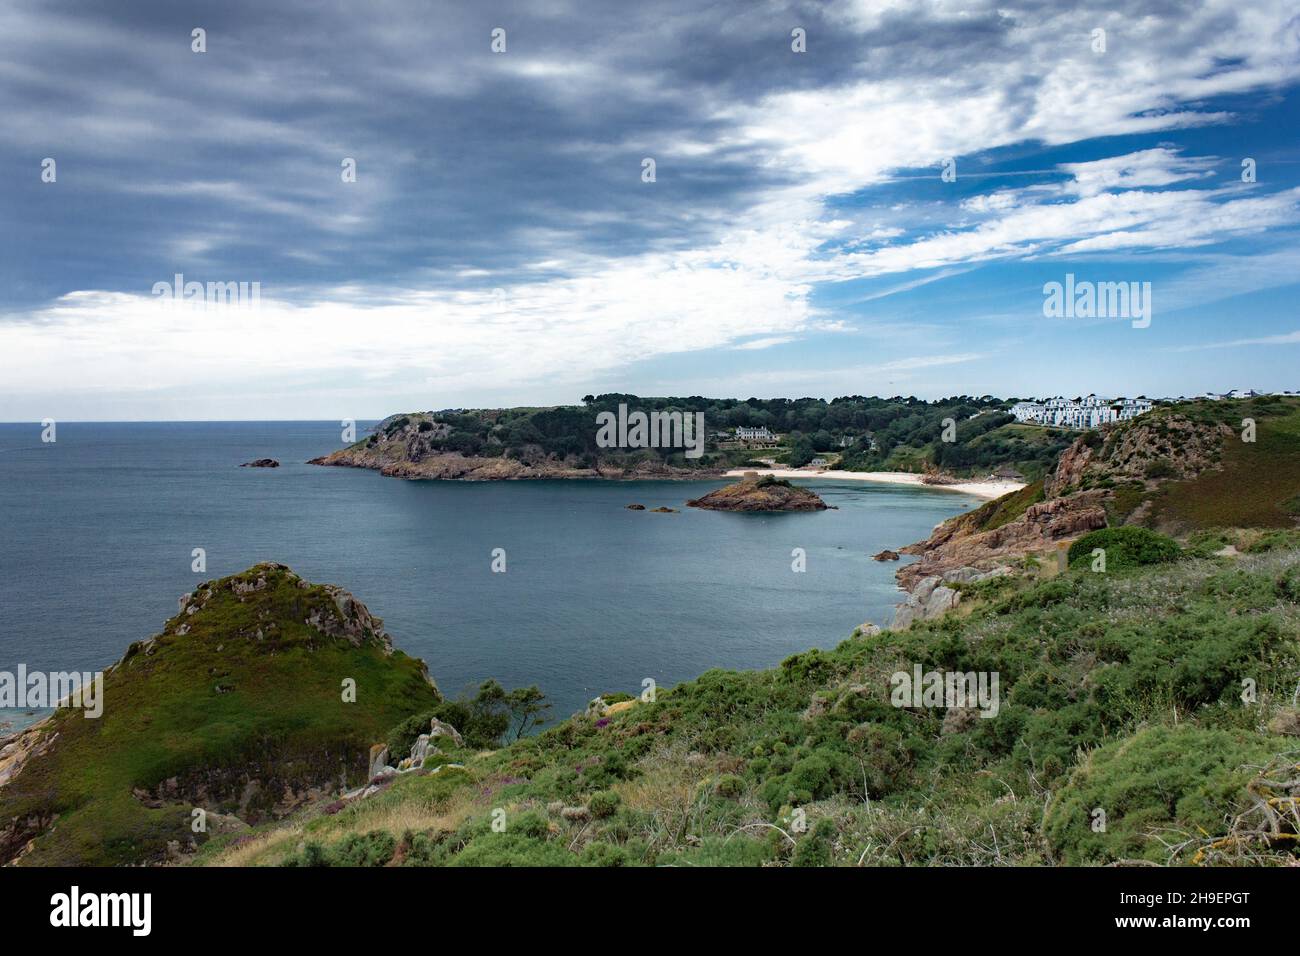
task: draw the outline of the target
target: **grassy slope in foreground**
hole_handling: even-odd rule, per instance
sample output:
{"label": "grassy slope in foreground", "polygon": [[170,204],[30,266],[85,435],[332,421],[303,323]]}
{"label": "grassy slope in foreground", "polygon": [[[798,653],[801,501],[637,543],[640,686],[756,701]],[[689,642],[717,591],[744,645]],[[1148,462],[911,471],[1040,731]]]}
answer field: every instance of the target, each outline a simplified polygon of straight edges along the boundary
{"label": "grassy slope in foreground", "polygon": [[[209,843],[198,859],[217,864],[455,865],[1090,864],[1120,861],[1294,863],[1298,858],[1286,823],[1276,841],[1248,836],[1261,826],[1248,793],[1263,768],[1300,764],[1300,723],[1289,702],[1300,672],[1300,536],[1234,537],[1269,550],[1233,558],[1186,556],[1175,563],[1097,574],[1075,569],[1047,581],[1004,577],[973,586],[964,615],[917,623],[908,630],[854,636],[834,650],[802,653],[765,672],[714,671],[605,718],[576,717],[540,735],[432,776],[404,776],[382,793],[325,814],[318,807],[251,839]],[[987,720],[968,710],[892,707],[889,677],[918,663],[927,670],[998,672],[1001,711]],[[1248,676],[1258,687],[1257,703],[1243,704],[1241,681]],[[1106,832],[1094,832],[1092,812],[1099,806],[1108,814]],[[806,813],[806,833],[792,828],[794,807]],[[496,809],[505,810],[505,831],[491,828]]]}
{"label": "grassy slope in foreground", "polygon": [[[59,711],[43,729],[58,736],[0,792],[0,832],[15,819],[30,825],[12,831],[0,859],[8,861],[35,831],[37,840],[22,862],[29,864],[119,864],[162,858],[168,841],[190,842],[192,807],[201,806],[253,821],[273,815],[286,793],[329,792],[345,780],[355,785],[366,779],[369,747],[396,723],[440,700],[422,662],[393,650],[381,622],[339,589],[309,584],[283,566],[263,564],[238,575],[199,586],[184,609],[156,637],[131,645],[123,659],[105,674],[103,716],[88,720],[78,711]],[[343,679],[356,680],[356,703],[342,702]]]}

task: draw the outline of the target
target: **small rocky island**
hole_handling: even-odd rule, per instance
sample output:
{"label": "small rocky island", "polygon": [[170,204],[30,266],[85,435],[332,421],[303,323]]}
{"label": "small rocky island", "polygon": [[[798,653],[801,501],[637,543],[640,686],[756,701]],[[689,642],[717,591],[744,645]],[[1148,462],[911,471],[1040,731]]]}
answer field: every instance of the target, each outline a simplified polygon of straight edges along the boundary
{"label": "small rocky island", "polygon": [[712,510],[747,512],[795,511],[815,511],[826,510],[829,506],[816,494],[808,489],[794,486],[790,482],[769,476],[748,478],[714,491],[698,499],[687,501],[688,506]]}
{"label": "small rocky island", "polygon": [[261,458],[245,463],[239,467],[264,468],[276,468],[280,467],[280,461],[270,458]]}

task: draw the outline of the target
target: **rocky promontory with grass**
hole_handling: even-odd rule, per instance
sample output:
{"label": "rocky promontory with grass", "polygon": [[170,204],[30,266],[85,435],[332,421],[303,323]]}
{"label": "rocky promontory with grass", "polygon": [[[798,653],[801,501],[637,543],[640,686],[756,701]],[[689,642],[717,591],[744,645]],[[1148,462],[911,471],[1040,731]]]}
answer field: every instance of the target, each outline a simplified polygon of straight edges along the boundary
{"label": "rocky promontory with grass", "polygon": [[1281,396],[1259,396],[1252,399],[1190,402],[1157,409],[1141,417],[1083,433],[1065,451],[1044,479],[941,524],[928,539],[899,549],[919,559],[899,569],[896,577],[908,596],[900,607],[903,619],[946,611],[961,600],[949,585],[1015,569],[1045,568],[1066,560],[1065,549],[1081,536],[1104,528],[1141,527],[1177,537],[1218,528],[1294,528],[1300,525],[1300,400]]}
{"label": "rocky promontory with grass", "polygon": [[817,494],[808,489],[792,485],[789,481],[767,476],[761,476],[742,480],[687,502],[687,506],[709,510],[741,512],[793,512],[826,510],[828,506]]}
{"label": "rocky promontory with grass", "polygon": [[[422,662],[395,649],[379,618],[342,588],[311,584],[281,564],[259,564],[238,575],[207,582],[180,600],[179,612],[156,635],[132,644],[104,676],[102,716],[95,718],[64,708],[5,743],[0,759],[0,863],[115,865],[175,859],[218,832],[241,832],[368,780],[370,747],[400,721],[443,700]],[[196,810],[201,810],[205,829],[195,831]]]}
{"label": "rocky promontory with grass", "polygon": [[448,412],[413,412],[394,415],[380,422],[367,436],[342,449],[310,460],[309,464],[370,469],[390,477],[414,479],[501,480],[573,478],[648,479],[707,478],[721,475],[721,467],[711,454],[697,459],[686,458],[681,448],[643,449],[600,448],[595,445],[595,412],[570,406],[544,409],[501,409]]}

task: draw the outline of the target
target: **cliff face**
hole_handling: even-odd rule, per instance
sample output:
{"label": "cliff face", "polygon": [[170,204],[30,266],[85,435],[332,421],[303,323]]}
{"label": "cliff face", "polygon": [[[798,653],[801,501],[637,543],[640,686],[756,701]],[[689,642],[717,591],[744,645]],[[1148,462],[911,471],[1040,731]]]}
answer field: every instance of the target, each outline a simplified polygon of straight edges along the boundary
{"label": "cliff face", "polygon": [[[212,831],[278,818],[303,803],[365,781],[370,745],[396,724],[442,699],[423,662],[395,650],[381,620],[342,588],[310,584],[281,564],[261,564],[235,576],[205,583],[181,599],[179,611],[157,635],[135,643],[103,674],[103,714],[95,718],[65,708],[8,743],[0,754],[0,865],[20,858],[25,863],[99,865],[161,861],[204,841]],[[213,827],[194,832],[195,810]]]}
{"label": "cliff face", "polygon": [[1044,484],[1048,498],[1060,497],[1073,490],[1103,481],[1116,483],[1171,479],[1191,479],[1218,465],[1222,458],[1223,441],[1234,433],[1228,425],[1197,422],[1182,415],[1170,414],[1148,419],[1140,418],[1119,427],[1109,427],[1082,437],[1074,442],[1062,455],[1055,470]]}
{"label": "cliff face", "polygon": [[808,489],[794,486],[787,482],[766,478],[744,480],[714,491],[698,499],[687,501],[688,506],[711,510],[747,512],[797,511],[815,511],[824,510],[828,507],[820,497]]}

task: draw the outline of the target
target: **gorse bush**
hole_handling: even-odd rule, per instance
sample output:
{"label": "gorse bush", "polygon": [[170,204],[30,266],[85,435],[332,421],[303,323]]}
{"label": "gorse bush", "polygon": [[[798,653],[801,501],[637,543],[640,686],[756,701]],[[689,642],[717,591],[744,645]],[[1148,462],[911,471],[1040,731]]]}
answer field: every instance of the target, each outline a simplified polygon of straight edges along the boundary
{"label": "gorse bush", "polygon": [[1090,753],[1080,765],[1046,811],[1044,830],[1049,843],[1067,865],[1110,862],[1119,859],[1143,859],[1162,863],[1191,856],[1209,834],[1223,833],[1226,813],[1240,799],[1245,787],[1271,755],[1287,747],[1287,740],[1262,738],[1257,734],[1186,727],[1152,727]]}
{"label": "gorse bush", "polygon": [[1177,560],[1182,550],[1173,539],[1139,526],[1123,526],[1102,529],[1083,535],[1070,546],[1068,553],[1069,562],[1073,566],[1088,565],[1092,560],[1092,552],[1099,548],[1105,552],[1106,570],[1117,570]]}

